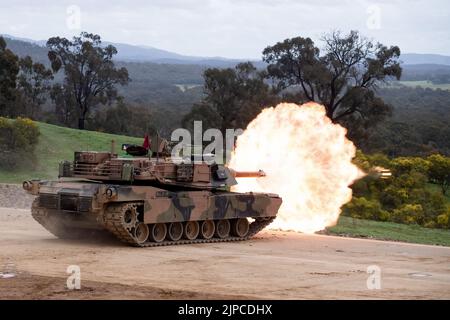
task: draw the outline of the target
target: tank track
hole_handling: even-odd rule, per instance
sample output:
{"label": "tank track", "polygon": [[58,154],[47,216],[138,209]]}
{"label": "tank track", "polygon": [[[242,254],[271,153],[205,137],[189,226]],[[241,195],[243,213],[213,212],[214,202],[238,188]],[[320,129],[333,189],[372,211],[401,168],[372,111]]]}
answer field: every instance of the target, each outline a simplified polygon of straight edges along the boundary
{"label": "tank track", "polygon": [[224,238],[219,238],[203,239],[199,238],[192,240],[181,239],[176,241],[165,240],[161,242],[150,242],[138,243],[131,231],[123,222],[123,215],[127,206],[134,205],[129,203],[124,204],[109,205],[104,216],[104,226],[121,241],[137,247],[155,247],[187,244],[210,243],[241,241],[248,240],[267,226],[276,218],[274,217],[260,218],[256,218],[254,222],[250,223],[248,234],[244,237],[239,237],[231,236]]}

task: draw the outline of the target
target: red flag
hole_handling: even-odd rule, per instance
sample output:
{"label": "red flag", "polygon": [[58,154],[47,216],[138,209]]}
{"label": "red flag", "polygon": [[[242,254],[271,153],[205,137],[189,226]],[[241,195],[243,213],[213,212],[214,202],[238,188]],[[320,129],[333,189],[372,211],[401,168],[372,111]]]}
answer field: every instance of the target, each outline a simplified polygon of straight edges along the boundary
{"label": "red flag", "polygon": [[144,138],[143,146],[147,151],[150,147],[150,146],[148,134],[146,134]]}

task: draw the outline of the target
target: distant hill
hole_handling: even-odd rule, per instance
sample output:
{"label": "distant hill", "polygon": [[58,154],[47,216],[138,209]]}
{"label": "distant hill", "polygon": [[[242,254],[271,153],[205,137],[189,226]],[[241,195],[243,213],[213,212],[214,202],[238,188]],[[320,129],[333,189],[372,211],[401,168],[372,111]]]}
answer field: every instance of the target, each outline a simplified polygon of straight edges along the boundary
{"label": "distant hill", "polygon": [[[210,57],[188,56],[148,46],[142,46],[104,41],[103,44],[107,45],[111,44],[117,48],[118,53],[115,57],[116,60],[127,62],[147,62],[171,64],[193,64],[217,67],[229,67],[247,59],[230,59],[219,57]],[[9,42],[12,50],[21,55],[21,48],[37,50],[40,47],[46,51],[45,46],[47,40],[34,40],[26,38],[15,37],[7,34],[1,35],[8,40],[6,41]]]}
{"label": "distant hill", "polygon": [[400,58],[406,66],[407,65],[428,64],[449,65],[450,67],[450,56],[441,55],[435,54],[423,54],[409,53],[405,53],[407,54],[402,54]]}
{"label": "distant hill", "polygon": [[401,80],[406,81],[429,81],[435,84],[446,84],[450,83],[450,65],[436,64],[412,64],[408,65],[403,65],[403,69],[402,76]]}
{"label": "distant hill", "polygon": [[242,61],[241,60],[229,59],[218,57],[205,57],[187,56],[172,52],[148,46],[139,46],[120,43],[104,42],[106,44],[110,44],[116,47],[118,51],[115,59],[126,62],[148,62],[170,64],[193,64],[217,67],[228,67],[233,66]]}
{"label": "distant hill", "polygon": [[49,66],[49,61],[47,55],[48,50],[43,46],[35,42],[30,42],[33,40],[18,38],[11,38],[7,35],[3,35],[7,45],[7,47],[20,57],[23,57],[27,55],[32,56],[33,60],[44,64]]}
{"label": "distant hill", "polygon": [[[128,62],[148,62],[174,64],[196,64],[209,66],[224,67],[232,66],[242,61],[246,61],[249,59],[229,59],[221,57],[212,57],[190,56],[183,55],[149,46],[141,45],[134,45],[110,42],[105,41],[104,43],[113,45],[118,49],[117,60]],[[450,56],[434,54],[405,53],[401,55],[401,60],[404,65],[431,64],[450,65]],[[11,35],[4,34],[3,36],[10,39],[45,47],[46,40],[36,40],[25,38],[16,37]],[[263,65],[262,61],[252,61],[261,67]]]}

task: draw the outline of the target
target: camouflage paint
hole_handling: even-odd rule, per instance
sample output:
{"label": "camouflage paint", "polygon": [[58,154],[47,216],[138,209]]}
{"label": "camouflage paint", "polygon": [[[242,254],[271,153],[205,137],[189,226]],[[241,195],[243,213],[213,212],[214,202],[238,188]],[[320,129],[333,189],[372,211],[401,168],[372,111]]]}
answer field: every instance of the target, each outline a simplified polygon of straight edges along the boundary
{"label": "camouflage paint", "polygon": [[[92,203],[90,212],[78,212],[80,218],[85,216],[90,222],[93,218],[86,215],[97,215],[101,218],[109,204],[128,202],[137,203],[141,214],[143,214],[143,222],[148,224],[155,223],[194,221],[199,221],[213,219],[229,219],[241,217],[268,217],[275,216],[281,203],[279,196],[259,193],[249,193],[243,194],[218,191],[182,191],[174,192],[151,186],[132,186],[77,182],[66,182],[51,181],[47,182],[40,182],[39,189],[39,196],[54,196],[60,199],[61,195],[69,195],[75,199],[84,198],[92,198]],[[112,198],[108,198],[106,190],[110,188],[114,189],[116,193]]]}

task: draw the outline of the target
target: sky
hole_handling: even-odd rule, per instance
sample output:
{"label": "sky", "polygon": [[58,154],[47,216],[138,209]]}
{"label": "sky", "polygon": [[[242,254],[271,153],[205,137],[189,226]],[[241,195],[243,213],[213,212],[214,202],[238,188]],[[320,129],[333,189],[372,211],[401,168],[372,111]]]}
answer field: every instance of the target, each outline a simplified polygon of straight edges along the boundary
{"label": "sky", "polygon": [[114,0],[50,1],[0,0],[0,33],[37,40],[45,40],[52,36],[70,37],[84,31],[98,34],[106,41],[152,46],[186,55],[234,58],[260,59],[264,47],[294,36],[311,37],[320,46],[320,38],[325,34],[335,30],[343,31],[358,30],[367,37],[387,45],[398,45],[403,53],[430,53],[450,55],[450,0],[377,0],[342,0],[338,1],[326,0],[242,0],[136,0],[120,1]]}

